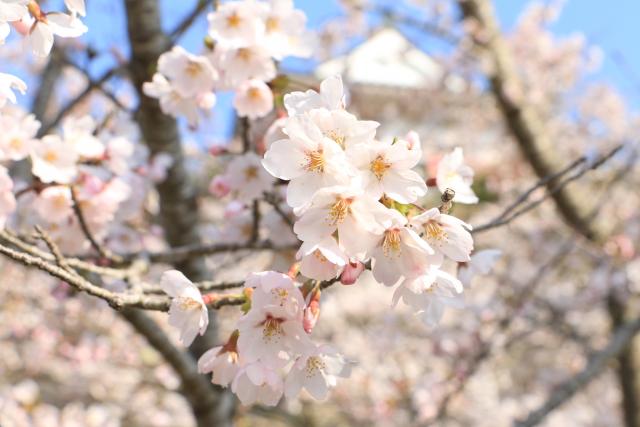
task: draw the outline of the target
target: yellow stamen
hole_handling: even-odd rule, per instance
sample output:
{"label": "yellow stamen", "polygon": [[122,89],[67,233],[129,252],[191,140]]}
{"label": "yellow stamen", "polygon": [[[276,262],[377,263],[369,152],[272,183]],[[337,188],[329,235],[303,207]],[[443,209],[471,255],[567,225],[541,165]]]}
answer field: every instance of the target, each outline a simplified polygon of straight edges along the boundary
{"label": "yellow stamen", "polygon": [[317,172],[321,173],[324,172],[325,161],[324,159],[323,152],[320,148],[319,150],[307,152],[306,154],[307,160],[306,170],[312,172]]}
{"label": "yellow stamen", "polygon": [[194,61],[189,61],[186,66],[185,69],[186,74],[191,77],[195,77],[201,73],[202,71],[202,65]]}
{"label": "yellow stamen", "polygon": [[178,297],[178,301],[180,309],[185,310],[194,310],[199,309],[201,308],[201,304],[197,301],[189,297]]}
{"label": "yellow stamen", "polygon": [[370,171],[374,174],[380,181],[386,172],[391,166],[391,164],[387,163],[382,155],[378,155],[370,164]]}
{"label": "yellow stamen", "polygon": [[440,242],[443,240],[447,239],[447,235],[446,231],[442,228],[440,224],[435,221],[428,221],[424,226],[425,231],[427,239],[432,241]]}
{"label": "yellow stamen", "polygon": [[343,135],[334,130],[329,131],[324,135],[336,142],[340,147],[344,149],[345,147],[345,141],[346,137]]}
{"label": "yellow stamen", "polygon": [[58,158],[58,154],[54,151],[53,150],[49,150],[43,155],[44,160],[50,163],[54,163]]}
{"label": "yellow stamen", "polygon": [[400,256],[401,252],[401,248],[400,229],[390,229],[385,231],[382,245],[383,249],[384,255],[388,257],[391,256]]}
{"label": "yellow stamen", "polygon": [[330,209],[328,219],[331,225],[337,225],[343,222],[350,210],[350,205],[352,200],[348,199],[338,198]]}
{"label": "yellow stamen", "polygon": [[311,377],[315,375],[319,371],[326,370],[326,365],[320,357],[316,356],[312,356],[307,359],[305,370],[307,377]]}
{"label": "yellow stamen", "polygon": [[268,17],[266,21],[266,28],[267,32],[271,32],[276,31],[279,29],[280,25],[279,20],[275,17]]}
{"label": "yellow stamen", "polygon": [[246,168],[245,168],[244,172],[246,180],[252,180],[257,178],[258,174],[258,170],[256,166],[250,166]]}
{"label": "yellow stamen", "polygon": [[247,93],[249,98],[253,100],[257,100],[261,98],[262,97],[259,88],[254,87],[250,87]]}
{"label": "yellow stamen", "polygon": [[279,319],[270,316],[263,322],[263,340],[268,342],[274,340],[278,340],[284,333],[283,329],[281,325],[282,321]]}
{"label": "yellow stamen", "polygon": [[21,138],[15,137],[10,140],[9,145],[12,149],[17,150],[21,149],[23,146],[23,142]]}
{"label": "yellow stamen", "polygon": [[246,48],[239,48],[236,53],[236,56],[240,59],[244,61],[249,61],[252,55],[250,49]]}
{"label": "yellow stamen", "polygon": [[227,26],[231,28],[237,28],[240,26],[241,22],[241,18],[238,14],[234,12],[234,13],[226,17]]}

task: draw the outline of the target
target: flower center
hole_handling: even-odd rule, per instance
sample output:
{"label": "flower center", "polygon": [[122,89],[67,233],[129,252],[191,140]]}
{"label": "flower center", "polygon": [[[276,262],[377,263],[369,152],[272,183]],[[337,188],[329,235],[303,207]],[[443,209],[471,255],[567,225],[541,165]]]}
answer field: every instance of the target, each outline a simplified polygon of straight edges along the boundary
{"label": "flower center", "polygon": [[234,13],[233,13],[226,18],[227,26],[230,28],[237,28],[239,27],[241,23],[241,19],[235,11]]}
{"label": "flower center", "polygon": [[266,24],[265,22],[267,32],[272,32],[276,31],[280,28],[280,24],[278,19],[275,17],[270,17],[266,20]]}
{"label": "flower center", "polygon": [[67,198],[62,194],[58,194],[60,195],[55,196],[53,200],[53,204],[55,208],[60,209],[66,208],[67,204]]}
{"label": "flower center", "polygon": [[340,147],[344,149],[345,147],[345,141],[346,137],[335,130],[331,130],[329,131],[324,135],[336,142]]}
{"label": "flower center", "polygon": [[261,93],[259,89],[260,88],[252,87],[248,90],[247,94],[249,98],[255,101],[261,99]]}
{"label": "flower center", "polygon": [[240,59],[244,61],[249,61],[251,57],[251,51],[247,48],[239,48],[237,51],[236,56]]}
{"label": "flower center", "polygon": [[256,179],[258,174],[258,170],[256,166],[248,166],[248,167],[244,169],[244,174],[247,181]]}
{"label": "flower center", "polygon": [[268,315],[266,319],[263,323],[263,340],[268,342],[274,340],[278,340],[284,333],[282,326],[282,320]]}
{"label": "flower center", "polygon": [[325,161],[322,149],[317,149],[319,150],[311,151],[306,153],[307,161],[306,170],[310,172],[316,172],[320,173],[324,172]]}
{"label": "flower center", "polygon": [[446,231],[442,228],[440,224],[435,221],[428,221],[424,226],[424,228],[427,238],[432,241],[441,241],[447,239],[447,235]]}
{"label": "flower center", "polygon": [[185,71],[188,76],[193,78],[199,75],[202,71],[202,66],[198,63],[194,61],[189,61],[185,67]]}
{"label": "flower center", "polygon": [[17,150],[21,149],[23,146],[23,142],[21,138],[15,137],[11,139],[9,145],[12,149]]}
{"label": "flower center", "polygon": [[376,176],[378,180],[381,180],[384,175],[391,165],[387,163],[385,159],[382,155],[378,155],[370,164],[370,169],[372,173]]}
{"label": "flower center", "polygon": [[44,160],[50,163],[53,163],[57,161],[58,157],[57,153],[56,152],[52,150],[47,150],[49,151],[46,151],[43,157]]}
{"label": "flower center", "polygon": [[348,199],[338,198],[334,204],[331,207],[329,211],[329,221],[331,225],[337,225],[343,222],[350,210],[350,205],[353,199]]}
{"label": "flower center", "polygon": [[393,256],[400,256],[401,252],[401,248],[400,229],[390,229],[385,231],[382,245],[383,249],[384,255],[388,257]]}
{"label": "flower center", "polygon": [[307,359],[305,370],[307,378],[314,376],[318,371],[326,370],[326,365],[320,357],[316,356],[312,356]]}

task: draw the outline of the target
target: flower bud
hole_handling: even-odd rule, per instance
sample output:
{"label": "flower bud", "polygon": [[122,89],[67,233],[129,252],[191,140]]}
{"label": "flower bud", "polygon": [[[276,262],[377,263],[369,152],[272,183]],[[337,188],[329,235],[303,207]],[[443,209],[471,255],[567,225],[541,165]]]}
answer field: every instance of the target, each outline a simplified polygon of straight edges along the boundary
{"label": "flower bud", "polygon": [[354,284],[360,275],[364,271],[365,265],[361,262],[358,261],[354,262],[349,262],[345,267],[340,277],[340,280],[343,285],[350,285]]}
{"label": "flower bud", "polygon": [[221,198],[225,196],[229,193],[231,189],[227,177],[223,175],[218,175],[213,178],[209,186],[209,192],[217,197]]}

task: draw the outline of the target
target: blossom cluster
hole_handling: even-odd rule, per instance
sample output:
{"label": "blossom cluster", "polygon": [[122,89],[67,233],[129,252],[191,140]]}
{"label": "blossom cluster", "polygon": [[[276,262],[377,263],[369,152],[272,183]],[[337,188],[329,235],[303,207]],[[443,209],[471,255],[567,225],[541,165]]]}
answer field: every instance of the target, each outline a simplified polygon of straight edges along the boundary
{"label": "blossom cluster", "polygon": [[[33,116],[16,107],[3,109],[0,118],[0,164],[30,159],[31,168],[30,182],[13,182],[4,167],[0,165],[0,226],[10,220],[16,228],[30,229],[39,223],[64,252],[77,253],[87,248],[89,242],[74,210],[74,203],[81,212],[87,226],[94,237],[121,251],[137,250],[140,246],[131,238],[132,231],[127,225],[141,212],[146,195],[154,182],[163,179],[167,168],[171,166],[171,158],[161,153],[150,159],[148,151],[143,145],[132,142],[137,140],[136,132],[127,134],[130,122],[122,116],[109,126],[100,126],[90,116],[70,117],[63,121],[60,134],[51,134],[38,138],[37,133],[41,125]],[[17,201],[12,189],[19,195]],[[118,236],[124,237],[126,242],[119,240]]]}
{"label": "blossom cluster", "polygon": [[159,58],[157,71],[150,82],[145,83],[144,91],[147,96],[158,98],[163,112],[175,116],[185,116],[192,127],[198,125],[200,113],[211,109],[216,102],[214,91],[230,90],[235,92],[234,104],[239,116],[253,118],[263,117],[273,109],[274,96],[267,83],[276,77],[276,62],[287,56],[305,57],[310,55],[309,33],[305,29],[306,17],[302,11],[294,9],[293,0],[272,0],[268,2],[243,0],[226,2],[208,16],[211,50],[202,55],[194,55],[177,46]]}
{"label": "blossom cluster", "polygon": [[[288,114],[283,130],[287,137],[273,143],[264,155],[263,166],[275,177],[288,181],[286,200],[298,218],[293,228],[302,245],[298,253],[301,274],[311,279],[328,280],[338,277],[348,265],[370,263],[373,275],[377,281],[388,286],[396,286],[394,303],[401,299],[422,315],[427,323],[434,324],[438,321],[446,304],[455,303],[463,288],[460,281],[442,268],[445,258],[457,263],[468,262],[473,246],[469,225],[436,207],[425,210],[416,204],[427,192],[426,180],[412,169],[422,160],[422,148],[416,135],[411,134],[405,139],[379,141],[374,138],[378,122],[360,120],[345,110],[345,96],[341,78],[335,75],[322,82],[319,93],[312,90],[287,94],[283,100]],[[463,162],[462,153],[459,149],[441,160],[438,175],[439,186],[452,185],[465,202],[478,201],[469,186],[472,172]]]}

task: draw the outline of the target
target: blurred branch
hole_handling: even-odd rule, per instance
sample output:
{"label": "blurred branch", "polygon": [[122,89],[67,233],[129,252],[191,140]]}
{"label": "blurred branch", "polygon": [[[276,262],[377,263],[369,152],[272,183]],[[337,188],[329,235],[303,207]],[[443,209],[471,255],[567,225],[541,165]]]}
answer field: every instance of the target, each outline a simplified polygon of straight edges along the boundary
{"label": "blurred branch", "polygon": [[208,6],[212,6],[215,9],[216,6],[214,0],[198,0],[196,5],[190,13],[169,33],[169,37],[174,44],[188,29],[189,29],[202,13],[206,10]]}
{"label": "blurred branch", "polygon": [[[540,205],[547,199],[560,191],[570,183],[580,178],[589,171],[597,169],[604,164],[619,152],[625,146],[621,144],[608,151],[608,152],[598,157],[594,162],[587,163],[587,157],[582,157],[574,161],[570,165],[558,172],[543,178],[520,196],[497,217],[485,224],[475,227],[471,233],[478,233],[508,224],[520,216],[530,211]],[[537,190],[544,187],[548,188],[545,195],[533,201],[518,209],[519,206],[528,201],[529,197]],[[566,178],[561,179],[576,169],[580,169]],[[554,182],[552,186],[548,186],[550,182]]]}
{"label": "blurred branch", "polygon": [[547,415],[571,398],[582,388],[602,372],[607,366],[611,359],[621,354],[624,350],[628,348],[631,341],[636,334],[640,332],[640,318],[638,318],[622,325],[617,328],[608,344],[601,350],[591,355],[588,364],[583,370],[573,377],[560,384],[542,405],[537,409],[533,411],[522,421],[515,422],[513,426],[522,427],[532,427],[542,422]]}

